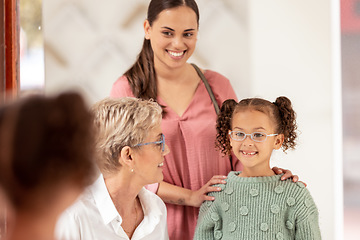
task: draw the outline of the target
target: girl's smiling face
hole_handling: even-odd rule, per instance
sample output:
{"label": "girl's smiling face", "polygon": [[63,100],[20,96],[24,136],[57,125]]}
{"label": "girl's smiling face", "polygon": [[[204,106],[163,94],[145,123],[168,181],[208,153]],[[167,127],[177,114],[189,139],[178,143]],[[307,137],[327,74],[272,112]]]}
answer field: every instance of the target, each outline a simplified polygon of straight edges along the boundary
{"label": "girl's smiling face", "polygon": [[[230,144],[235,155],[241,162],[244,168],[243,171],[260,176],[266,175],[271,170],[270,165],[270,159],[273,149],[280,149],[283,141],[283,135],[280,134],[276,136],[268,136],[264,142],[255,142],[248,136],[242,141],[236,141],[230,138]],[[246,134],[250,134],[254,132],[261,132],[267,134],[267,135],[276,133],[275,130],[275,125],[268,115],[260,111],[249,109],[240,111],[235,114],[232,119],[232,131],[240,131]]]}
{"label": "girl's smiling face", "polygon": [[165,66],[171,68],[180,67],[184,65],[188,59],[194,52],[197,40],[198,27],[196,14],[190,7],[184,6],[168,9],[161,12],[151,26],[147,20],[144,23],[145,38],[150,40],[152,49],[154,53],[154,61],[156,66]]}

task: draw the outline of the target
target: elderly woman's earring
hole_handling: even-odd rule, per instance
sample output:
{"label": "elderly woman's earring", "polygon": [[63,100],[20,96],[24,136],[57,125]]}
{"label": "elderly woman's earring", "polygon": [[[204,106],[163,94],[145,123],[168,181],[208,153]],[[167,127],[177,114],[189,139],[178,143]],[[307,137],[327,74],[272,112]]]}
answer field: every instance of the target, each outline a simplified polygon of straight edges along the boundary
{"label": "elderly woman's earring", "polygon": [[134,169],[129,170],[133,173],[134,171]]}

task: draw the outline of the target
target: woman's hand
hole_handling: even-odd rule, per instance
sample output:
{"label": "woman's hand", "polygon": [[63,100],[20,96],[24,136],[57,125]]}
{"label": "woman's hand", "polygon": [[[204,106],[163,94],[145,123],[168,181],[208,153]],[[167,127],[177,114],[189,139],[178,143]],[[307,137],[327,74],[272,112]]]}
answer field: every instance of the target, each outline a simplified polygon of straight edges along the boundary
{"label": "woman's hand", "polygon": [[220,189],[222,188],[213,186],[213,185],[218,184],[222,184],[226,183],[225,179],[228,177],[220,175],[215,175],[204,185],[198,190],[196,191],[192,191],[191,195],[190,193],[189,204],[190,206],[199,207],[200,207],[203,202],[206,201],[211,201],[215,199],[214,197],[206,195],[210,192],[218,192],[222,190]]}
{"label": "woman's hand", "polygon": [[[284,173],[284,174],[281,178],[281,180],[285,180],[291,178],[292,178],[293,183],[294,182],[296,182],[300,179],[299,178],[297,175],[293,175],[291,171],[286,169],[275,167],[274,167],[271,169],[275,172],[274,173],[278,175]],[[302,182],[306,187],[307,185],[307,184],[303,182]]]}

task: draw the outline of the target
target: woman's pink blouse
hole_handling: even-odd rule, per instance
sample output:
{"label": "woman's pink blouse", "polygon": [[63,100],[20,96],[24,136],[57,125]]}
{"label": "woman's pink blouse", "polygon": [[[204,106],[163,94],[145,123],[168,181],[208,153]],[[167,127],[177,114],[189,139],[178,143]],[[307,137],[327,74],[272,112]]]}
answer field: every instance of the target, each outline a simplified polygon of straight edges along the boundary
{"label": "woman's pink blouse", "polygon": [[[205,184],[215,175],[227,175],[231,170],[229,158],[224,156],[220,151],[215,149],[216,131],[216,113],[212,102],[203,82],[201,80],[191,102],[182,116],[177,115],[161,98],[157,98],[158,103],[164,106],[166,113],[162,121],[162,130],[165,136],[170,152],[165,158],[163,174],[164,174],[164,181],[187,189],[197,190]],[[175,240],[192,239],[195,229],[199,209],[194,207],[166,204],[168,215],[168,230],[170,239]],[[231,98],[237,100],[236,95],[228,79],[216,72],[207,69],[204,73],[213,91],[219,105],[224,101]],[[122,75],[113,85],[110,96],[113,97],[119,97],[134,96],[132,92],[126,77]],[[234,170],[240,170],[240,164],[236,158],[233,158]],[[153,191],[157,191],[157,185],[154,186]]]}

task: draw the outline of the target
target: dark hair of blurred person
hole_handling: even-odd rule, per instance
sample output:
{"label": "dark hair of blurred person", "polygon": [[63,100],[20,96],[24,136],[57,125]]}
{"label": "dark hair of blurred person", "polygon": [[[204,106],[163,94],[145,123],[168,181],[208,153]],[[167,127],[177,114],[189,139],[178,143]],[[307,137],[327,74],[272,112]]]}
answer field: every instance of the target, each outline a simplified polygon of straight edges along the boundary
{"label": "dark hair of blurred person", "polygon": [[80,95],[76,93],[64,93],[55,97],[33,96],[0,108],[0,183],[9,201],[13,214],[8,224],[8,234],[7,239],[37,239],[54,239],[54,230],[58,215],[76,199],[86,186],[91,183],[94,170],[93,157],[93,145],[92,116]]}

